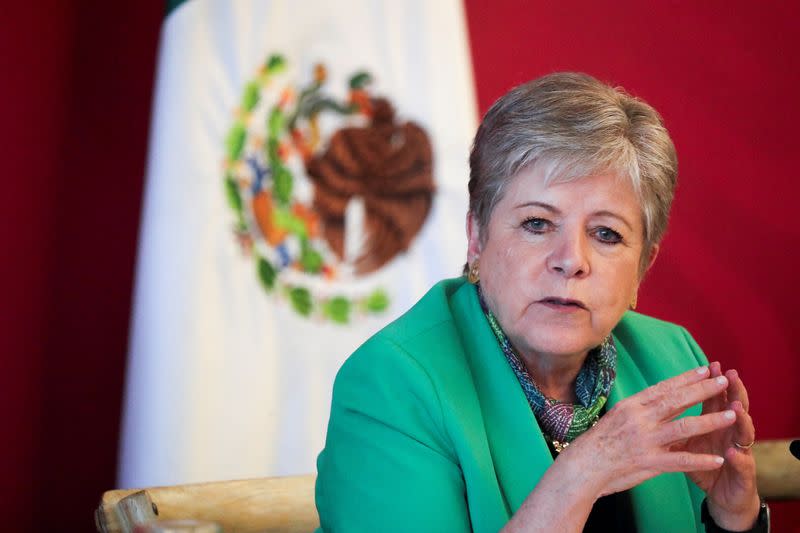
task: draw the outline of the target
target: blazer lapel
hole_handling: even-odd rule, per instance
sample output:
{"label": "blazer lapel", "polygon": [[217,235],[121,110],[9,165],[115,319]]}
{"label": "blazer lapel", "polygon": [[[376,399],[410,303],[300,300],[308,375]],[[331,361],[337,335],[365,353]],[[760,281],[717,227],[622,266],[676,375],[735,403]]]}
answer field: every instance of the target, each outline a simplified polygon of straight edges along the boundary
{"label": "blazer lapel", "polygon": [[484,421],[488,446],[491,454],[499,487],[505,500],[509,517],[517,510],[553,461],[541,431],[522,390],[482,312],[474,286],[465,284],[452,296],[452,312],[462,336],[463,347],[471,369]]}
{"label": "blazer lapel", "polygon": [[[650,479],[631,489],[631,497],[638,531],[683,532],[696,531],[692,501],[688,489],[686,476],[682,473],[665,473]],[[623,399],[639,392],[649,386],[649,384],[625,348],[615,336],[615,342],[618,354],[616,379],[609,396],[608,410]],[[630,442],[628,446],[636,446],[636,442]]]}

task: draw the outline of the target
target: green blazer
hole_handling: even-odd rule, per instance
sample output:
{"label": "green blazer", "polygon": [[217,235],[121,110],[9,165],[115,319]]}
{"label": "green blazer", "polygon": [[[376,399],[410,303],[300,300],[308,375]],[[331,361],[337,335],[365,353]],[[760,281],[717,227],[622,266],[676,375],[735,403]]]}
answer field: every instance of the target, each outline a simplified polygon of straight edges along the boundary
{"label": "green blazer", "polygon": [[[480,308],[475,288],[461,277],[437,283],[411,310],[364,343],[344,364],[337,375],[325,448],[319,456],[316,502],[324,532],[414,531],[419,532],[498,532],[517,510],[553,460],[534,415]],[[707,362],[701,350],[684,328],[628,311],[613,332],[618,352],[617,376],[609,397],[609,406],[657,382]],[[704,532],[699,513],[703,494],[683,473],[662,474],[631,489],[635,520],[640,532]],[[699,405],[686,412],[699,415]]]}

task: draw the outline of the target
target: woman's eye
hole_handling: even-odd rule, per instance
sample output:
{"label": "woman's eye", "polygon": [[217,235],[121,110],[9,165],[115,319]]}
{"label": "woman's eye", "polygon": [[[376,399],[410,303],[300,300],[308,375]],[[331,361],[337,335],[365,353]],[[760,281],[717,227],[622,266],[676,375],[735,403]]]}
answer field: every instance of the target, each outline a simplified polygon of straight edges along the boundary
{"label": "woman's eye", "polygon": [[542,218],[534,217],[524,221],[523,226],[528,231],[535,233],[543,233],[548,230],[551,225],[551,222],[547,220]]}
{"label": "woman's eye", "polygon": [[604,243],[612,244],[616,244],[622,242],[622,236],[617,232],[609,228],[605,227],[601,227],[596,229],[594,233],[599,240]]}

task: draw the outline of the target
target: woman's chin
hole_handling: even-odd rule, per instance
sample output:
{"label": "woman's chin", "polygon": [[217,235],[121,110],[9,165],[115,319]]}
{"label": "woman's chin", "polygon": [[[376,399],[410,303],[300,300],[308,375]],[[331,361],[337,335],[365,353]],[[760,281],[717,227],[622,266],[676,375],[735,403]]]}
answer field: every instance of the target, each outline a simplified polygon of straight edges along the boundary
{"label": "woman's chin", "polygon": [[600,345],[618,320],[613,317],[611,313],[594,313],[584,309],[574,312],[553,311],[542,306],[529,306],[522,320],[515,323],[514,328],[517,338],[522,337],[521,344],[530,347],[534,353],[567,354],[584,353]]}
{"label": "woman's chin", "polygon": [[539,357],[546,355],[551,358],[564,358],[581,357],[581,365],[582,363],[582,356],[585,356],[592,347],[587,347],[584,345],[574,345],[560,344],[548,345],[544,344],[538,349],[533,352]]}
{"label": "woman's chin", "polygon": [[539,324],[525,329],[533,334],[525,335],[524,344],[530,353],[537,354],[548,354],[556,356],[573,356],[579,354],[584,354],[602,343],[603,337],[598,335],[593,331],[583,331],[579,328],[571,327],[564,327],[560,324]]}

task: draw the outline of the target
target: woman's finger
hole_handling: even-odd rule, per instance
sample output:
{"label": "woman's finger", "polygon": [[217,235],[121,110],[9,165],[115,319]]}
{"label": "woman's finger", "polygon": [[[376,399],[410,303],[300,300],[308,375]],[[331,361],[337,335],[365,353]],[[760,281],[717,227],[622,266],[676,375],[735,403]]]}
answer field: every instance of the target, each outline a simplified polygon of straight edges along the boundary
{"label": "woman's finger", "polygon": [[[728,403],[724,389],[721,393],[704,401],[702,405],[702,413],[704,414],[721,411],[727,408]],[[723,375],[721,369],[721,365],[717,360],[709,364],[710,378],[716,378]]]}
{"label": "woman's finger", "polygon": [[656,461],[658,468],[664,472],[688,472],[714,470],[721,467],[724,463],[723,457],[711,454],[700,454],[680,451],[678,452],[667,452],[658,457]]}
{"label": "woman's finger", "polygon": [[745,490],[755,489],[756,485],[756,467],[754,457],[743,450],[731,447],[724,453],[725,464],[727,468],[733,469],[737,475],[737,483]]}
{"label": "woman's finger", "polygon": [[745,411],[749,413],[749,400],[747,391],[737,371],[734,369],[726,372],[726,376],[730,383],[727,393],[727,398],[729,402],[740,401]]}
{"label": "woman's finger", "polygon": [[662,398],[667,397],[683,387],[696,383],[708,378],[709,374],[709,369],[706,365],[685,372],[676,376],[660,382],[645,389],[634,396],[638,399],[641,405],[647,405],[654,402],[659,402]]}
{"label": "woman's finger", "polygon": [[655,416],[661,420],[672,418],[682,412],[687,408],[698,403],[708,400],[722,393],[728,385],[728,379],[724,376],[718,376],[715,378],[703,379],[702,381],[667,391],[662,396],[655,398],[651,404],[655,409]]}
{"label": "woman's finger", "polygon": [[[741,402],[737,400],[731,403],[731,408],[736,414],[737,418],[735,426],[733,428],[733,443],[738,443],[746,447],[755,441],[755,428],[751,417],[745,410]],[[739,447],[735,447],[737,451],[750,455],[750,450]]]}
{"label": "woman's finger", "polygon": [[736,479],[735,483],[740,490],[747,491],[756,491],[756,466],[754,458],[748,450],[744,450],[734,447],[730,447],[724,452],[725,466],[735,475]]}
{"label": "woman's finger", "polygon": [[705,434],[728,427],[736,423],[737,415],[733,409],[697,416],[689,416],[677,419],[663,425],[659,430],[658,441],[663,445],[671,445],[685,440],[691,437]]}

